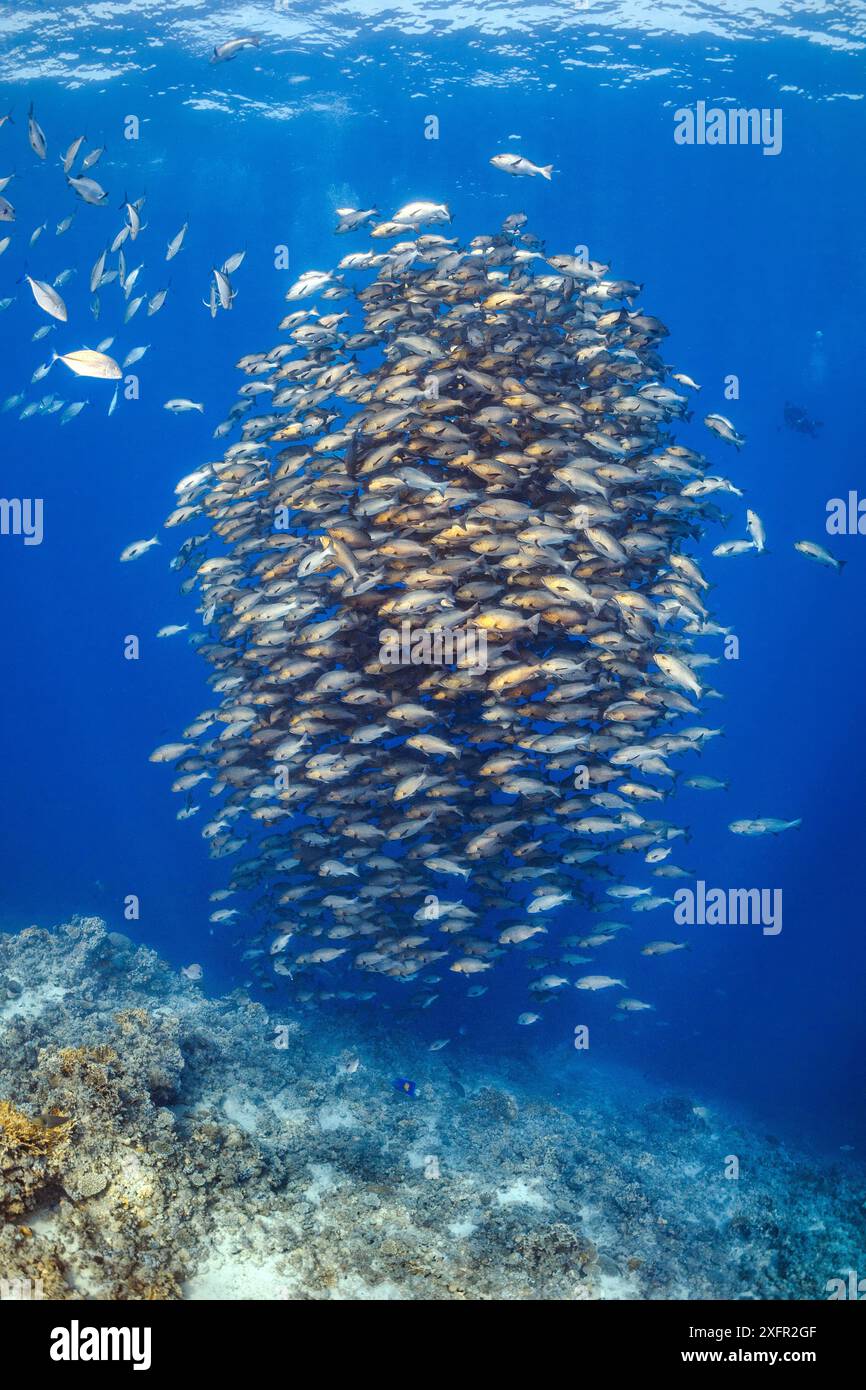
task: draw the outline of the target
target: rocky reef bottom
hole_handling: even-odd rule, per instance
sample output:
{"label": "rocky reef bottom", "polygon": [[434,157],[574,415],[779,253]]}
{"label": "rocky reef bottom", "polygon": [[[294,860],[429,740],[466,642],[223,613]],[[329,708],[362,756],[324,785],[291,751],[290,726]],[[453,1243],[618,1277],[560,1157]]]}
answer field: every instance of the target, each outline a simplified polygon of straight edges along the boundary
{"label": "rocky reef bottom", "polygon": [[217,1000],[98,919],[77,919],[50,932],[34,927],[0,938],[0,1296],[67,1300],[236,1299],[515,1300],[825,1298],[826,1281],[849,1268],[866,1268],[866,1212],[855,1169],[821,1167],[681,1096],[609,1085],[595,1070],[548,1100],[531,1061],[479,1062],[468,1083],[443,1056],[400,1039],[419,1092],[412,1098],[393,1088],[394,1046],[387,1029],[290,1007],[272,1015],[240,991]]}

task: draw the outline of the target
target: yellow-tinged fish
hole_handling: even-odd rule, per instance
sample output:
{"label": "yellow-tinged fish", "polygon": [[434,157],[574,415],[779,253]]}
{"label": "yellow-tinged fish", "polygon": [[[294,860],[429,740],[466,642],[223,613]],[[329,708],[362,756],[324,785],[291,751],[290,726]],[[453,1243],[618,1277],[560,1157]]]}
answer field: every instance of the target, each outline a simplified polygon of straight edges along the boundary
{"label": "yellow-tinged fish", "polygon": [[115,360],[106,354],[85,348],[66,354],[54,354],[52,361],[62,361],[75,375],[96,379],[119,380],[122,376],[121,368]]}

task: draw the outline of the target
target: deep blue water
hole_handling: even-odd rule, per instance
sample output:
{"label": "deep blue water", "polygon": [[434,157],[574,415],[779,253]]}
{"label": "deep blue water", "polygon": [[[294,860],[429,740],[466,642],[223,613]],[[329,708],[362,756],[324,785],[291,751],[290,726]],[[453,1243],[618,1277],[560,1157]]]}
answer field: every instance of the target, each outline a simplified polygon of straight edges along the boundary
{"label": "deep blue water", "polygon": [[[105,80],[77,79],[65,54],[74,36],[47,31],[21,76],[21,35],[6,33],[0,104],[16,121],[0,128],[0,174],[17,173],[6,192],[18,211],[11,248],[0,258],[0,294],[16,300],[0,317],[0,393],[92,402],[77,420],[3,413],[3,496],[45,498],[45,540],[38,548],[0,536],[4,619],[2,928],[51,924],[76,912],[97,913],[178,963],[201,961],[213,989],[245,979],[236,930],[209,927],[207,893],[225,884],[231,861],[210,861],[196,820],[178,823],[167,771],[147,759],[210,703],[205,666],[182,636],[157,642],[160,625],[198,621],[168,565],[177,532],[134,564],[117,563],[125,544],[159,533],[180,477],[219,453],[211,433],[236,397],[238,357],[274,345],[286,287],[306,268],[326,269],[368,238],[332,236],[336,205],[393,209],[412,196],[448,200],[460,239],[495,230],[507,212],[521,209],[552,252],[587,244],[593,257],[646,285],[640,303],[670,326],[663,356],[703,384],[691,425],[677,428],[678,441],[701,449],[745,490],[726,536],[741,534],[745,504],[765,519],[770,554],[722,561],[708,555],[723,533],[710,530],[698,553],[712,582],[712,615],[740,637],[740,658],[711,669],[724,701],[707,701],[701,720],[726,732],[681,768],[730,780],[728,793],[679,792],[662,812],[692,828],[673,856],[711,885],[782,888],[785,928],[771,939],[754,927],[692,927],[694,949],[665,962],[642,959],[627,940],[603,960],[657,1011],[615,1026],[605,997],[560,999],[534,1030],[515,1029],[515,1012],[527,1006],[524,976],[496,973],[483,1000],[448,1003],[416,1024],[433,1038],[468,1026],[452,1045],[470,1067],[473,1045],[544,1054],[583,1021],[592,1026],[591,1058],[630,1064],[701,1097],[724,1097],[813,1146],[866,1145],[863,1081],[864,675],[864,537],[826,538],[825,502],[864,485],[861,327],[866,313],[866,272],[862,255],[864,102],[843,97],[862,88],[862,57],[776,33],[755,42],[598,29],[607,54],[585,54],[582,32],[412,34],[360,24],[339,43],[276,43],[212,69],[203,46],[123,14],[123,33],[87,29],[78,43],[82,63],[103,45],[134,55],[127,70]],[[723,98],[784,111],[784,151],[774,159],[753,148],[678,148],[671,137],[675,107]],[[149,294],[171,282],[165,309],[124,326],[121,291],[107,285],[94,323],[87,283],[96,256],[121,225],[123,193],[146,200],[146,230],[126,254]],[[77,381],[59,364],[35,387],[29,376],[48,356],[113,336],[117,358],[145,342],[140,401],[122,401],[109,419],[110,383]],[[66,187],[57,160],[79,133],[109,149],[93,173],[110,193],[107,208],[84,207]],[[71,317],[40,343],[30,338],[45,319],[18,278],[25,269],[40,280],[76,268],[63,290]],[[234,310],[213,320],[202,306],[212,266],[245,248]],[[556,168],[553,182],[508,179],[489,166],[490,155],[509,147]],[[727,821],[761,814],[804,819],[801,830],[753,840],[729,835]],[[749,442],[739,455],[709,437],[700,420],[707,409],[729,413]],[[848,564],[841,575],[810,563],[792,549],[801,537],[822,541]],[[782,427],[786,400],[825,423],[817,439]],[[26,111],[31,100],[50,144],[45,165],[26,146]],[[205,414],[168,415],[162,402],[177,395],[205,403]],[[189,220],[185,250],[166,266],[165,243]],[[141,922],[123,923],[122,899],[140,896]],[[141,660],[123,661],[123,637],[141,636]],[[669,74],[624,79],[621,62]],[[440,116],[440,139],[423,139],[424,116]],[[671,934],[665,908],[653,915],[652,936]],[[127,115],[141,117],[140,140],[122,138]],[[722,381],[736,373],[741,398],[725,402]],[[273,269],[277,246],[289,247],[289,271]],[[58,238],[54,225],[75,210],[73,228]],[[28,249],[30,230],[47,220],[47,231]],[[576,908],[575,930],[596,922]]]}

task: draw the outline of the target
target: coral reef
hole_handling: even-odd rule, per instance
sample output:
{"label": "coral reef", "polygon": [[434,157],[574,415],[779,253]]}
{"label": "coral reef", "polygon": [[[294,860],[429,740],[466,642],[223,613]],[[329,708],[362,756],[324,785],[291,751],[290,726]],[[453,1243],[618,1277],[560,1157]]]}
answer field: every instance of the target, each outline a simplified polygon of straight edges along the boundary
{"label": "coral reef", "polygon": [[[213,1000],[151,952],[92,919],[77,919],[50,932],[34,928],[0,938],[0,1297],[28,1287],[53,1300],[186,1298],[495,1300],[627,1298],[817,1298],[838,1270],[866,1265],[866,1215],[856,1167],[823,1168],[684,1098],[594,1072],[546,1085],[531,1063],[477,1057],[463,1070],[393,1026],[289,1005],[272,1014],[241,991]],[[391,1083],[406,1065],[418,1082],[417,1097],[401,1096]],[[725,1159],[735,1153],[743,1165],[738,1181],[725,1179]]]}

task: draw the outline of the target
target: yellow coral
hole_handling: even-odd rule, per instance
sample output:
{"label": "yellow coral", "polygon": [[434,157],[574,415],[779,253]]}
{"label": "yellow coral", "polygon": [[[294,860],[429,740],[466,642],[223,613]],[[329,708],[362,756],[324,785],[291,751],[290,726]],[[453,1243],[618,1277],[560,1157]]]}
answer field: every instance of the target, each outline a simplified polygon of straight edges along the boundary
{"label": "yellow coral", "polygon": [[15,1109],[8,1101],[0,1100],[0,1129],[8,1147],[22,1149],[29,1154],[48,1154],[69,1138],[74,1123],[70,1118],[53,1125],[45,1125],[28,1117]]}
{"label": "yellow coral", "polygon": [[126,1034],[135,1031],[135,1024],[143,1028],[149,1028],[152,1021],[146,1010],[139,1008],[131,1008],[114,1014],[115,1021],[120,1027],[122,1032]]}
{"label": "yellow coral", "polygon": [[74,1296],[72,1290],[66,1281],[62,1264],[56,1257],[49,1255],[37,1260],[27,1268],[32,1269],[32,1277],[36,1286],[40,1291],[40,1298],[47,1300],[64,1300]]}
{"label": "yellow coral", "polygon": [[104,1045],[91,1048],[87,1047],[67,1047],[59,1050],[60,1068],[62,1075],[71,1076],[78,1066],[88,1067],[93,1064],[105,1064],[117,1060],[117,1054],[114,1049]]}
{"label": "yellow coral", "polygon": [[180,1288],[173,1274],[164,1274],[156,1283],[142,1286],[140,1292],[133,1290],[132,1297],[146,1301],[162,1301],[179,1299],[183,1296]]}

